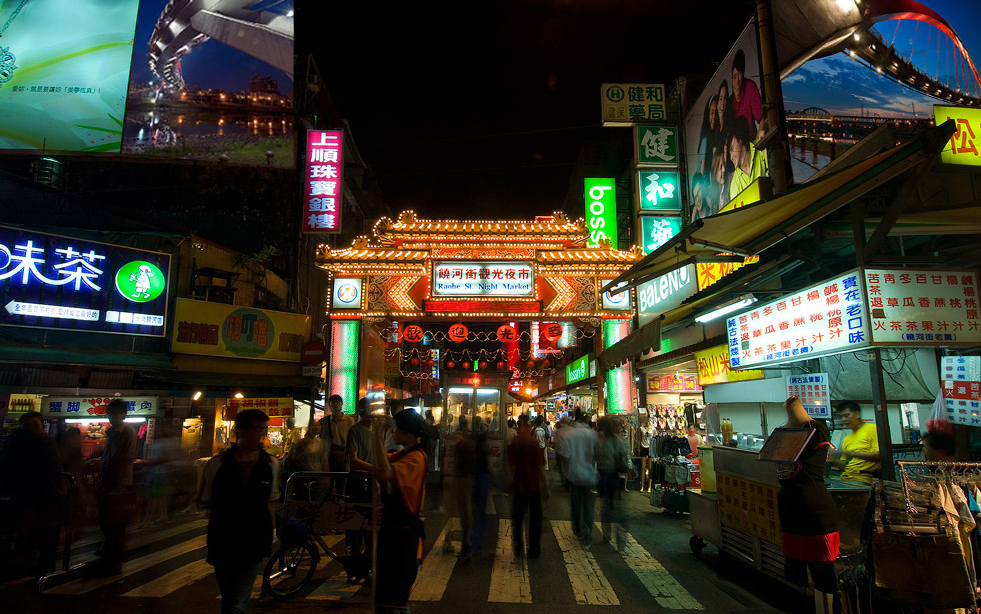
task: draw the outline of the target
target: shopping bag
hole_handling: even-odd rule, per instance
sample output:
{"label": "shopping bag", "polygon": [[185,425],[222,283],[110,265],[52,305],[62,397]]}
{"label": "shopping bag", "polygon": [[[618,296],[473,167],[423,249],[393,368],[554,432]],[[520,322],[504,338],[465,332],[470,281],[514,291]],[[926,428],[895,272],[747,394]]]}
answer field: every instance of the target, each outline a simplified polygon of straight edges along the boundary
{"label": "shopping bag", "polygon": [[952,435],[953,432],[942,390],[938,394],[933,404],[930,415],[927,421],[927,430],[930,432],[942,432]]}

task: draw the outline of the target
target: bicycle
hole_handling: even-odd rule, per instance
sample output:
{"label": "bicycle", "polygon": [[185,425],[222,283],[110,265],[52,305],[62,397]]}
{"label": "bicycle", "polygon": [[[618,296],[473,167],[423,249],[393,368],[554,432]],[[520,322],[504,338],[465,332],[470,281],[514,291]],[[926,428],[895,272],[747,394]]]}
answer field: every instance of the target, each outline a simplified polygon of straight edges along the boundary
{"label": "bicycle", "polygon": [[274,598],[281,599],[289,598],[303,590],[314,576],[323,552],[330,560],[342,566],[350,577],[355,576],[369,581],[370,569],[358,568],[358,557],[339,554],[329,547],[317,531],[317,521],[323,519],[327,528],[338,530],[367,530],[372,507],[370,503],[351,502],[348,496],[329,493],[318,501],[290,501],[290,482],[295,478],[300,478],[325,475],[302,472],[290,477],[287,487],[287,501],[276,511],[277,531],[282,546],[269,558],[263,573],[263,590]]}

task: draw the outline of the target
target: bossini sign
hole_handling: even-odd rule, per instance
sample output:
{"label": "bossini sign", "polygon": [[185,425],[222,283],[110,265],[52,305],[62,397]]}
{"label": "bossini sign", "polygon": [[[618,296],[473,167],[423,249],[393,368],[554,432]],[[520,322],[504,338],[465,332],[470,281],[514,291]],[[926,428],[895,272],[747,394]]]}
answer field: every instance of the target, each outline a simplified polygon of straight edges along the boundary
{"label": "bossini sign", "polygon": [[663,313],[679,306],[684,300],[697,292],[696,274],[694,265],[689,265],[637,286],[638,318],[641,326]]}

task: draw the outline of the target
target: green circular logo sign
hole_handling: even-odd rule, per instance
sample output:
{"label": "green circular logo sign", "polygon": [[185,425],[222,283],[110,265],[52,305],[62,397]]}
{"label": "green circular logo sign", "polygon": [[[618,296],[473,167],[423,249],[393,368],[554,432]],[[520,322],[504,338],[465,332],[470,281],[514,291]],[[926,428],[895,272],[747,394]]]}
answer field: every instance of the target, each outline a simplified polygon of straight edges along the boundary
{"label": "green circular logo sign", "polygon": [[128,300],[141,303],[153,301],[164,291],[166,284],[165,276],[157,266],[147,261],[131,261],[120,268],[115,277],[117,291]]}

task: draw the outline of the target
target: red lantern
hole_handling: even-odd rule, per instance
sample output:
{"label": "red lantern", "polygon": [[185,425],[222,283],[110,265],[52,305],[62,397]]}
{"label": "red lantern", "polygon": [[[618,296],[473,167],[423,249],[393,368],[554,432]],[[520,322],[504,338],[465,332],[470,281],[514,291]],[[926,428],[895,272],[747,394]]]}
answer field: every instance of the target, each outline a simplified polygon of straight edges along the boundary
{"label": "red lantern", "polygon": [[545,359],[542,363],[542,367],[545,368],[549,368],[551,363],[550,362],[548,359]]}
{"label": "red lantern", "polygon": [[529,369],[534,368],[535,364],[535,361],[533,360],[528,360],[527,363],[526,363]]}
{"label": "red lantern", "polygon": [[466,340],[469,332],[467,326],[461,323],[450,325],[447,335],[450,340],[456,342],[461,342]]}
{"label": "red lantern", "polygon": [[418,366],[420,361],[419,360],[418,358],[414,357],[410,359],[410,364],[413,366]]}
{"label": "red lantern", "polygon": [[449,369],[455,369],[456,365],[455,361],[449,360],[446,363],[446,368]]}
{"label": "red lantern", "polygon": [[497,366],[497,370],[502,371],[505,369],[505,362],[503,361],[498,361],[496,365]]}
{"label": "red lantern", "polygon": [[422,341],[424,336],[424,332],[420,325],[410,325],[404,329],[403,335],[405,340],[412,343],[416,343]]}
{"label": "red lantern", "polygon": [[462,364],[462,368],[465,370],[470,370],[471,366],[471,362],[467,361],[464,361]]}
{"label": "red lantern", "polygon": [[427,361],[427,365],[428,367],[432,367],[435,365],[435,361],[431,359]]}
{"label": "red lantern", "polygon": [[486,361],[480,361],[479,364],[479,369],[483,370],[487,368],[488,364]]}
{"label": "red lantern", "polygon": [[500,342],[514,342],[517,338],[517,332],[510,324],[503,324],[497,330],[497,337]]}
{"label": "red lantern", "polygon": [[550,341],[557,341],[562,335],[563,329],[560,323],[549,323],[544,326],[540,335]]}

